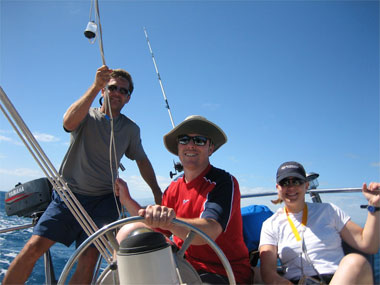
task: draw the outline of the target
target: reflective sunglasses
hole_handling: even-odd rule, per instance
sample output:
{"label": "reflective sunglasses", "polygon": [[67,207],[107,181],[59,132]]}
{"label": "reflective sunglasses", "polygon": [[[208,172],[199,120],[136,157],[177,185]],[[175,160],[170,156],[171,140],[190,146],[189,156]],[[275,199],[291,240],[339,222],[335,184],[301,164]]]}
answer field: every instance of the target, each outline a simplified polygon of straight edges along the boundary
{"label": "reflective sunglasses", "polygon": [[298,186],[299,186],[305,183],[306,182],[300,179],[294,178],[292,179],[283,179],[283,180],[279,182],[279,185],[283,187]]}
{"label": "reflective sunglasses", "polygon": [[207,138],[203,136],[194,136],[182,135],[177,138],[179,144],[186,145],[192,140],[195,145],[200,146],[204,146],[207,142],[208,138]]}
{"label": "reflective sunglasses", "polygon": [[117,91],[124,95],[130,95],[130,91],[127,89],[123,87],[119,87],[116,85],[108,85],[108,90],[111,91]]}

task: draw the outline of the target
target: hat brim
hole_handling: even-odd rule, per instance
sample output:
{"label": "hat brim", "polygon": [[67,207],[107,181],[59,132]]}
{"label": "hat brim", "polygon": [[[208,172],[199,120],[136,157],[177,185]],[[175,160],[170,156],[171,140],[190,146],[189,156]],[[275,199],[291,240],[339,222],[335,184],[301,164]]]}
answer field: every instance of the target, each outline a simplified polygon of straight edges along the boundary
{"label": "hat brim", "polygon": [[174,128],[163,137],[165,147],[169,150],[168,151],[178,156],[178,144],[177,140],[178,136],[188,134],[198,134],[206,137],[210,139],[214,145],[214,152],[222,146],[227,141],[227,137],[221,128],[220,128],[215,124],[200,116],[191,116],[186,119],[181,123]]}
{"label": "hat brim", "polygon": [[280,176],[276,179],[277,184],[278,183],[284,179],[289,177],[293,177],[301,179],[301,180],[306,182],[307,180],[305,176],[304,178],[304,176],[300,174],[295,172],[293,173],[289,172],[291,173],[286,173]]}

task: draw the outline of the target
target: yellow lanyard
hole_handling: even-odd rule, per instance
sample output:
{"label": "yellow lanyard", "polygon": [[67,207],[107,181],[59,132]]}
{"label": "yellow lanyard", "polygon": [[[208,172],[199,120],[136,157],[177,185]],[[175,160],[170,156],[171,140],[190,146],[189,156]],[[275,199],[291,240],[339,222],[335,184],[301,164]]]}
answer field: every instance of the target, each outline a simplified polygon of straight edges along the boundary
{"label": "yellow lanyard", "polygon": [[[299,233],[291,219],[290,219],[287,208],[286,207],[284,208],[287,216],[288,221],[292,229],[294,235],[297,241],[300,241],[301,239]],[[308,215],[308,208],[306,202],[305,205],[303,212],[302,221],[301,225],[306,227]]]}

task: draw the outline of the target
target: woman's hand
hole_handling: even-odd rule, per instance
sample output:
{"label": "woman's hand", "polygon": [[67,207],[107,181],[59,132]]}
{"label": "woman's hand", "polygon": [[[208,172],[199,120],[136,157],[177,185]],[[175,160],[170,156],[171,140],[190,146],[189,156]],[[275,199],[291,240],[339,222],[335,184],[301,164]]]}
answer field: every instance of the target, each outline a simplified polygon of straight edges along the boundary
{"label": "woman's hand", "polygon": [[367,188],[367,183],[363,183],[362,191],[364,196],[365,196],[368,201],[369,205],[376,206],[380,206],[380,183],[376,182],[371,182]]}

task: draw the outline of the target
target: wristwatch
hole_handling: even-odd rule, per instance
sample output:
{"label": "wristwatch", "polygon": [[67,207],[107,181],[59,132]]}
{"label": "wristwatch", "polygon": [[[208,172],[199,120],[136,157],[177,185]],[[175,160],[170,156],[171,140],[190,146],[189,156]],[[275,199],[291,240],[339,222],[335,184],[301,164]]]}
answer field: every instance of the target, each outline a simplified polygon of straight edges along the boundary
{"label": "wristwatch", "polygon": [[372,213],[377,212],[375,211],[380,211],[380,207],[378,207],[370,205],[362,205],[359,207],[363,208],[367,208],[368,211]]}

